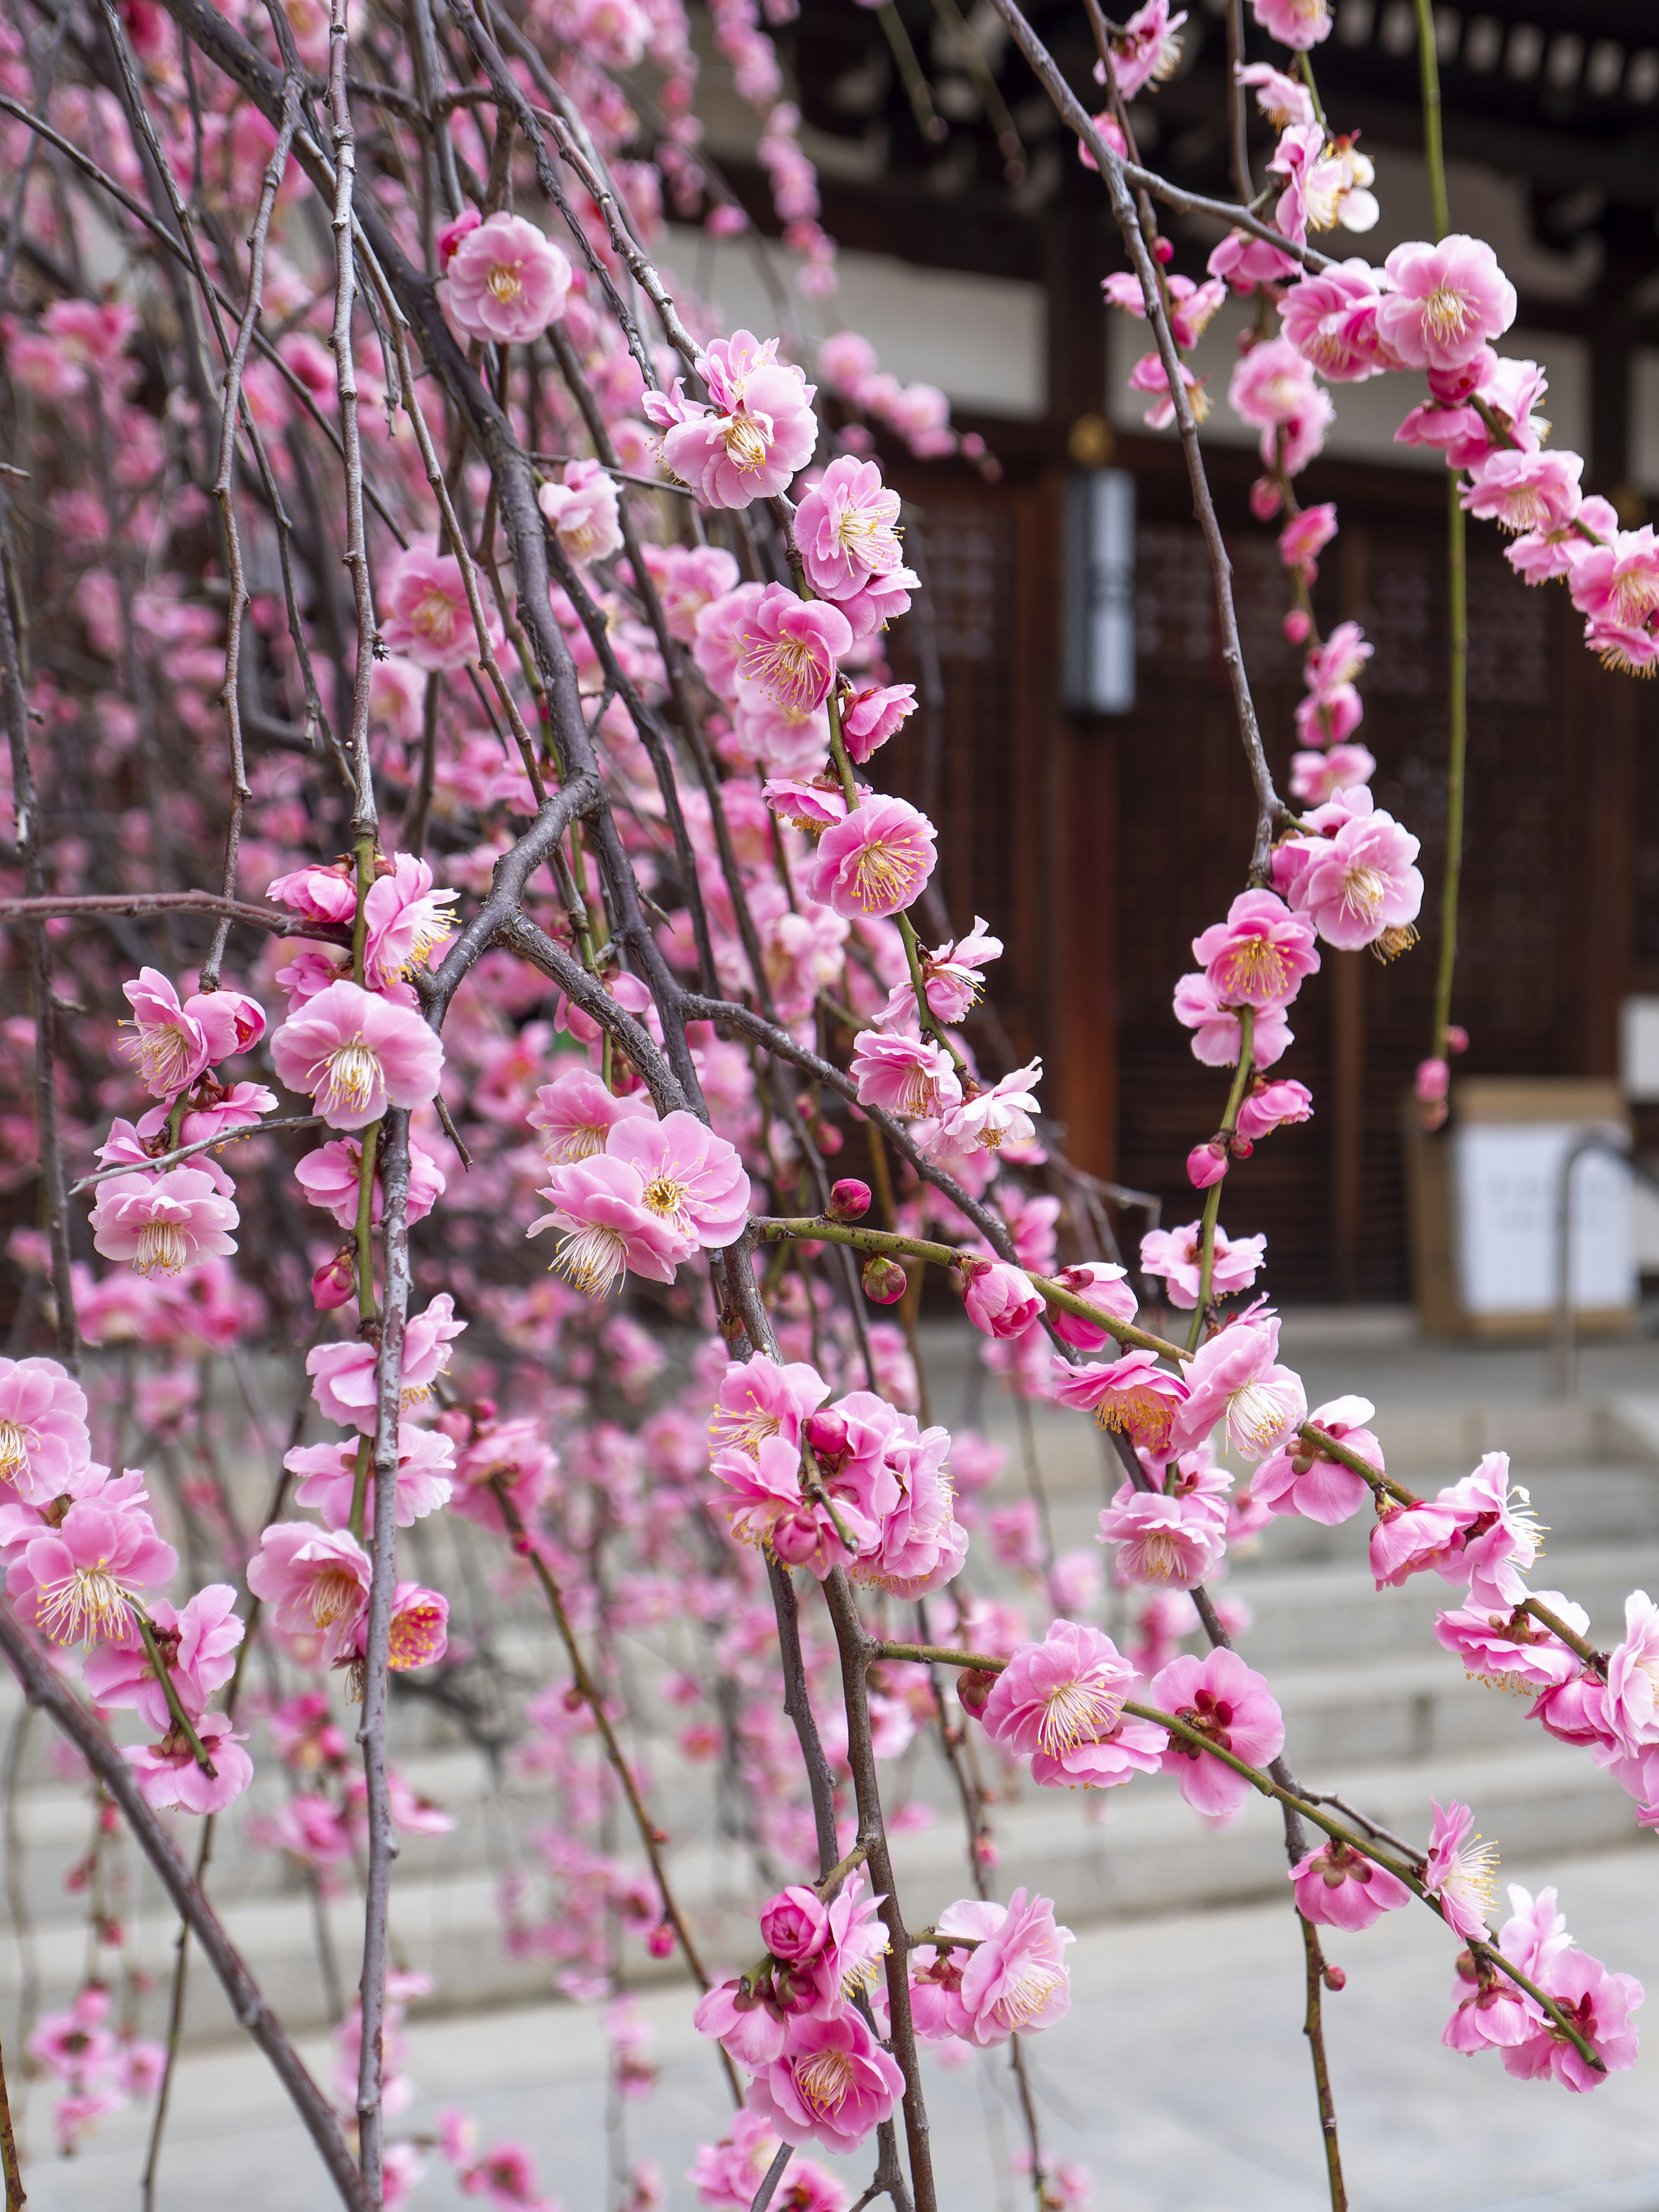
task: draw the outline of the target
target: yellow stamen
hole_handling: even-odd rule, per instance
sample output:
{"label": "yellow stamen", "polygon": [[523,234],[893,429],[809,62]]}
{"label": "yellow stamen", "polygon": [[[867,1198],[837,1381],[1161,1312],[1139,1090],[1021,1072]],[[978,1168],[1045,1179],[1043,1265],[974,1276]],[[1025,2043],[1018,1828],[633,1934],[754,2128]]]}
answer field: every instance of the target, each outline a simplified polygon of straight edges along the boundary
{"label": "yellow stamen", "polygon": [[823,2118],[838,2110],[851,2088],[854,2076],[851,2061],[844,2051],[831,2048],[819,2051],[795,2073],[795,2086],[803,2100],[817,2117]]}
{"label": "yellow stamen", "polygon": [[1037,1732],[1042,1750],[1052,1756],[1059,1756],[1085,1742],[1099,1741],[1102,1724],[1115,1725],[1121,1712],[1122,1699],[1099,1682],[1084,1679],[1058,1686],[1048,1692]]}
{"label": "yellow stamen", "polygon": [[488,288],[497,300],[505,304],[518,298],[523,288],[519,264],[497,263],[492,269],[487,281]]}
{"label": "yellow stamen", "polygon": [[31,1450],[39,1445],[39,1434],[12,1419],[0,1419],[0,1475],[9,1479],[26,1466]]}
{"label": "yellow stamen", "polygon": [[625,1241],[614,1231],[599,1224],[590,1224],[562,1238],[553,1266],[585,1295],[596,1297],[607,1295],[618,1275],[623,1272],[626,1258]]}
{"label": "yellow stamen", "polygon": [[327,1059],[325,1077],[317,1094],[317,1103],[325,1119],[343,1109],[355,1115],[368,1109],[380,1085],[380,1068],[378,1056],[360,1036],[336,1048]]}
{"label": "yellow stamen", "polygon": [[132,1263],[135,1272],[142,1276],[179,1274],[189,1262],[190,1252],[181,1227],[173,1221],[151,1221],[142,1228]]}
{"label": "yellow stamen", "polygon": [[101,1561],[94,1566],[79,1567],[54,1584],[42,1587],[36,1617],[44,1632],[54,1642],[103,1642],[124,1633],[129,1620],[130,1596],[115,1575]]}

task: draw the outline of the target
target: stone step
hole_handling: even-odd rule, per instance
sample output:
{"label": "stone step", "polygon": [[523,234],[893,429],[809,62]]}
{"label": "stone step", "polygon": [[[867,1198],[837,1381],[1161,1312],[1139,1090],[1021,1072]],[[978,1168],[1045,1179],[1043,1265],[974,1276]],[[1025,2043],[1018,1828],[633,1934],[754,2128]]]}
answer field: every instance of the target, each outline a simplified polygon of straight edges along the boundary
{"label": "stone step", "polygon": [[[1025,1788],[994,1808],[995,1836],[1007,1877],[1054,1898],[1059,1917],[1073,1926],[1283,1894],[1285,1875],[1282,1821],[1275,1808],[1252,1796],[1236,1826],[1214,1832],[1181,1801],[1171,1781],[1158,1776],[1088,1799]],[[1526,1749],[1366,1767],[1304,1765],[1306,1786],[1329,1789],[1407,1838],[1426,1841],[1432,1798],[1472,1804],[1480,1830],[1514,1863],[1547,1866],[1587,1852],[1629,1844],[1637,1832],[1630,1801],[1581,1753],[1534,1741]],[[437,2004],[449,2008],[520,2001],[550,1991],[554,1964],[511,1954],[502,1938],[500,1874],[474,1862],[437,1876],[404,1860],[394,1881],[392,1928],[398,1961],[434,1977]],[[282,2016],[297,2030],[325,2024],[329,2010],[312,1900],[300,1895],[231,1900],[215,1887],[216,1900],[227,1929]],[[673,1853],[671,1876],[712,1971],[735,1972],[754,1954],[754,1905],[740,1855],[708,1836]],[[923,1925],[969,1887],[960,1829],[944,1818],[930,1828],[895,1837],[896,1875],[910,1924]],[[172,1968],[176,1924],[146,1881],[129,1917],[129,1961],[152,1985],[141,2002],[146,2032],[157,2032]],[[85,1934],[77,1924],[37,1929],[29,1945],[43,2008],[67,2002],[86,1972]],[[349,1994],[356,1984],[362,1926],[356,1896],[341,1897],[324,1908],[341,1987]],[[193,1960],[187,2033],[192,2042],[217,2039],[231,2029],[230,2012],[209,1970]],[[0,2017],[13,2017],[20,1990],[20,1950],[0,1949]],[[656,1967],[629,1942],[630,1979],[672,1977],[672,1961]]]}

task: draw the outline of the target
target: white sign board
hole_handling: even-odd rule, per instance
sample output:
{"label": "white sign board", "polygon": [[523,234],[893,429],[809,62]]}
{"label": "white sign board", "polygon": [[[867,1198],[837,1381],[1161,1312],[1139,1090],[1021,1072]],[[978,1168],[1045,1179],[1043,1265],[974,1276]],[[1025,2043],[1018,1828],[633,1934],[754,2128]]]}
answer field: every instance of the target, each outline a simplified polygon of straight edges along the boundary
{"label": "white sign board", "polygon": [[[1453,1132],[1453,1171],[1457,1265],[1462,1306],[1470,1315],[1541,1314],[1554,1310],[1558,1296],[1558,1213],[1562,1168],[1570,1148],[1586,1131],[1584,1124],[1466,1122]],[[1631,1180],[1624,1163],[1598,1150],[1583,1156],[1574,1169],[1570,1287],[1572,1305],[1578,1310],[1615,1310],[1634,1304],[1638,1293]]]}

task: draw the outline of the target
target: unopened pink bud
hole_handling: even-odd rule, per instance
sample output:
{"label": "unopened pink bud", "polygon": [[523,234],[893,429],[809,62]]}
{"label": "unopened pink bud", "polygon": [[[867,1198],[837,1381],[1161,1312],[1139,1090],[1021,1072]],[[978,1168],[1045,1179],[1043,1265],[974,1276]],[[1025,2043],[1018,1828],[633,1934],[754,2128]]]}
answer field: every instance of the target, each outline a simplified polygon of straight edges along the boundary
{"label": "unopened pink bud", "polygon": [[837,1468],[845,1459],[848,1450],[848,1425],[844,1416],[833,1407],[826,1407],[817,1411],[808,1417],[804,1425],[805,1440],[820,1461]]}
{"label": "unopened pink bud", "polygon": [[646,1947],[650,1956],[659,1960],[671,1957],[675,1948],[677,1939],[672,1925],[665,1922],[649,1929],[646,1938]]}
{"label": "unopened pink bud", "polygon": [[1338,1992],[1346,1987],[1346,1977],[1345,1970],[1339,1966],[1327,1965],[1324,1969],[1322,1977],[1326,1988],[1334,1992]]}
{"label": "unopened pink bud", "polygon": [[1276,479],[1263,476],[1253,483],[1249,495],[1251,511],[1257,520],[1265,522],[1273,520],[1279,513],[1282,503],[1282,495]]}
{"label": "unopened pink bud", "polygon": [[1419,1101],[1430,1104],[1445,1100],[1449,1093],[1449,1073],[1448,1063],[1443,1059],[1428,1058],[1419,1063],[1416,1072],[1414,1085],[1415,1093]]}
{"label": "unopened pink bud", "polygon": [[1311,633],[1311,621],[1308,613],[1300,607],[1289,609],[1282,618],[1283,634],[1289,643],[1296,647],[1304,644]]}
{"label": "unopened pink bud", "polygon": [[778,1522],[772,1530],[772,1547],[776,1557],[790,1566],[802,1565],[813,1555],[819,1545],[820,1534],[815,1514],[805,1505]]}
{"label": "unopened pink bud", "polygon": [[346,1244],[313,1273],[311,1286],[314,1304],[319,1311],[333,1310],[348,1304],[355,1294],[355,1254],[353,1246]]}
{"label": "unopened pink bud", "polygon": [[1229,1165],[1226,1146],[1212,1140],[1194,1148],[1188,1157],[1187,1170],[1191,1184],[1198,1190],[1206,1189],[1222,1179],[1226,1174]]}
{"label": "unopened pink bud", "polygon": [[876,1255],[867,1260],[862,1273],[862,1284],[865,1293],[872,1301],[884,1304],[893,1304],[904,1296],[908,1285],[905,1271],[898,1263],[884,1255]]}
{"label": "unopened pink bud", "polygon": [[1172,241],[1160,235],[1152,241],[1152,251],[1154,258],[1161,264],[1167,265],[1174,258],[1174,249]]}
{"label": "unopened pink bud", "polygon": [[998,1678],[995,1674],[979,1669],[965,1669],[958,1675],[956,1685],[957,1695],[963,1711],[976,1718],[981,1717],[991,1692]]}
{"label": "unopened pink bud", "polygon": [[1236,1133],[1230,1140],[1228,1151],[1233,1159],[1243,1159],[1249,1158],[1253,1154],[1254,1146],[1252,1140]]}
{"label": "unopened pink bud", "polygon": [[1467,1030],[1460,1025],[1448,1024],[1445,1033],[1445,1043],[1448,1052],[1453,1054],[1461,1054],[1468,1050],[1469,1041]]}
{"label": "unopened pink bud", "polygon": [[855,1178],[847,1178],[837,1182],[831,1188],[826,1216],[832,1220],[849,1222],[861,1218],[868,1211],[872,1201],[872,1192],[866,1183]]}

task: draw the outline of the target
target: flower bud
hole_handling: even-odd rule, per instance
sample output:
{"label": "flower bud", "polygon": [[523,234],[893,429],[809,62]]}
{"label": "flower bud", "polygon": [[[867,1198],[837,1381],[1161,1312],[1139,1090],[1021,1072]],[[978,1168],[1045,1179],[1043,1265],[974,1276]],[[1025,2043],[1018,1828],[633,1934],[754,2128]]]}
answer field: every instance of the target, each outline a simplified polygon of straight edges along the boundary
{"label": "flower bud", "polygon": [[1236,1133],[1231,1139],[1228,1148],[1231,1158],[1234,1159],[1243,1159],[1250,1157],[1254,1150],[1254,1144],[1252,1140]]}
{"label": "flower bud", "polygon": [[1212,1139],[1194,1148],[1188,1157],[1187,1170],[1190,1182],[1194,1188],[1203,1190],[1219,1182],[1227,1173],[1229,1164],[1227,1146],[1224,1140]]}
{"label": "flower bud", "polygon": [[975,1718],[981,1717],[991,1692],[998,1678],[995,1674],[982,1669],[970,1668],[964,1670],[958,1675],[956,1685],[957,1695],[963,1711]]}
{"label": "flower bud", "polygon": [[776,1557],[790,1567],[805,1564],[817,1549],[821,1534],[815,1513],[805,1504],[778,1522],[772,1529],[772,1547]]}
{"label": "flower bud", "polygon": [[355,1294],[355,1246],[349,1242],[313,1273],[311,1286],[314,1305],[319,1312],[336,1310],[348,1304]]}
{"label": "flower bud", "polygon": [[808,1416],[804,1425],[805,1441],[817,1458],[833,1472],[838,1470],[848,1455],[848,1425],[844,1416],[833,1407],[824,1407]]}
{"label": "flower bud", "polygon": [[867,1260],[862,1272],[862,1285],[866,1296],[872,1301],[884,1304],[893,1304],[904,1296],[908,1285],[905,1271],[897,1262],[884,1255],[875,1254]]}
{"label": "flower bud", "polygon": [[1311,623],[1309,613],[1298,607],[1287,611],[1282,619],[1282,630],[1288,643],[1297,647],[1305,643],[1311,632]]}
{"label": "flower bud", "polygon": [[1346,1985],[1346,1977],[1345,1970],[1339,1966],[1327,1964],[1323,1970],[1322,1978],[1326,1988],[1334,1992],[1340,1992]]}
{"label": "flower bud", "polygon": [[833,1157],[844,1148],[845,1138],[841,1128],[832,1122],[821,1120],[813,1124],[813,1137],[820,1153],[826,1157]]}
{"label": "flower bud", "polygon": [[655,1960],[665,1960],[672,1956],[676,1947],[677,1938],[672,1926],[665,1921],[651,1929],[645,1938],[647,1954]]}
{"label": "flower bud", "polygon": [[1166,266],[1174,258],[1173,242],[1161,234],[1152,241],[1152,252],[1154,258]]}
{"label": "flower bud", "polygon": [[1431,1057],[1419,1063],[1415,1073],[1414,1088],[1417,1098],[1427,1105],[1445,1101],[1449,1092],[1449,1072],[1447,1060]]}
{"label": "flower bud", "polygon": [[1445,1043],[1447,1051],[1452,1054],[1461,1054],[1468,1050],[1469,1041],[1467,1030],[1460,1025],[1448,1024],[1445,1033]]}
{"label": "flower bud", "polygon": [[846,1178],[837,1182],[832,1188],[826,1212],[829,1219],[849,1223],[860,1219],[868,1212],[872,1200],[872,1194],[868,1185],[855,1178]]}

